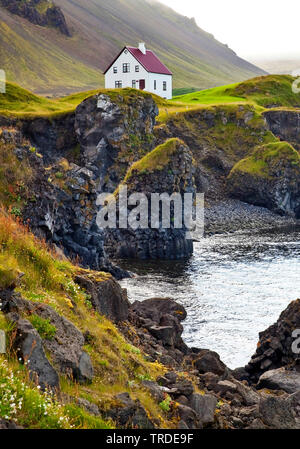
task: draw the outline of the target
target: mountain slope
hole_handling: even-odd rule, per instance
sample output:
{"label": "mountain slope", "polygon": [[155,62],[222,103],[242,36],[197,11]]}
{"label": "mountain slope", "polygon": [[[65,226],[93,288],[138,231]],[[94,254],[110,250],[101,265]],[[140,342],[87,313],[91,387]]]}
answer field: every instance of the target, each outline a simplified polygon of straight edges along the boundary
{"label": "mountain slope", "polygon": [[[62,93],[65,86],[67,92],[78,89],[103,86],[103,77],[101,73],[124,44],[136,45],[140,41],[145,41],[174,73],[174,88],[184,87],[201,89],[243,80],[265,73],[260,69],[238,57],[231,49],[215,40],[213,36],[200,29],[193,20],[182,16],[171,9],[153,0],[110,0],[56,0],[55,4],[60,7],[63,12],[72,37],[63,36],[58,30],[37,26],[15,15],[9,14],[5,9],[0,7],[0,26],[2,30],[0,40],[0,59],[4,69],[8,70],[8,78],[36,91]],[[18,63],[21,57],[22,64]]]}

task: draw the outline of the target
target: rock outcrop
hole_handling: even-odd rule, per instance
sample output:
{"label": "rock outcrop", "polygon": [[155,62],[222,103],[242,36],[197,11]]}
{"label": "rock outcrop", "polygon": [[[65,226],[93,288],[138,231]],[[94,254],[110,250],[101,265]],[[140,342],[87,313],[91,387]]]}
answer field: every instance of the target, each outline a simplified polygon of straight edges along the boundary
{"label": "rock outcrop", "polygon": [[[134,212],[138,203],[134,206],[127,206],[128,229],[120,229],[120,216],[125,213],[120,206],[120,190],[115,193],[117,217],[117,229],[105,229],[105,247],[108,253],[112,256],[123,258],[144,259],[180,259],[189,257],[193,252],[193,241],[186,236],[189,230],[185,219],[186,203],[185,194],[195,194],[194,173],[194,167],[192,155],[188,147],[178,139],[172,139],[158,147],[131,167],[121,187],[126,187],[129,199],[131,194],[139,193],[143,194],[143,204],[139,204],[140,214],[134,229],[131,224],[130,217]],[[156,220],[153,216],[155,209],[153,194],[158,196],[165,193],[169,198],[176,193],[180,198],[179,211],[173,202],[158,202]],[[169,215],[169,227],[166,226],[163,218],[164,214],[163,207]],[[191,215],[193,211],[193,205],[191,201]],[[180,225],[176,224],[180,218]]]}
{"label": "rock outcrop", "polygon": [[94,309],[101,315],[104,315],[112,321],[117,323],[128,320],[130,304],[128,300],[126,291],[121,289],[120,285],[116,282],[112,276],[103,273],[96,275],[84,271],[75,278],[75,282],[83,288],[89,296]]}
{"label": "rock outcrop", "polygon": [[[71,322],[54,311],[54,309],[44,304],[36,304],[24,299],[19,295],[10,290],[6,291],[0,290],[1,305],[1,311],[7,315],[7,319],[15,324],[15,336],[13,339],[13,346],[21,359],[27,366],[33,380],[37,382],[44,390],[47,387],[54,389],[59,389],[59,379],[57,373],[66,374],[71,378],[81,383],[90,382],[93,378],[93,368],[91,360],[89,356],[83,349],[85,343],[85,339],[82,333]],[[52,325],[55,331],[51,338],[42,338],[30,322],[30,318],[34,315]],[[51,364],[45,354],[45,349],[51,356]]]}
{"label": "rock outcrop", "polygon": [[[44,148],[45,160],[35,147],[28,145],[21,132],[4,131],[1,136],[5,144],[15,146],[8,151],[13,151],[21,164],[28,164],[32,173],[31,178],[26,180],[28,193],[22,214],[23,220],[29,223],[31,230],[39,237],[44,239],[64,251],[67,256],[77,259],[82,266],[111,273],[119,279],[129,274],[113,265],[108,259],[103,246],[104,237],[96,222],[97,211],[96,204],[96,185],[92,172],[61,157],[53,149],[51,166],[47,167],[47,144]],[[51,154],[51,142],[48,150]]]}
{"label": "rock outcrop", "polygon": [[274,211],[279,214],[284,215],[288,215],[300,218],[300,158],[299,154],[292,146],[285,142],[279,142],[277,143],[271,143],[257,148],[252,155],[247,158],[242,160],[235,165],[228,178],[228,187],[232,196],[255,205],[262,206]]}
{"label": "rock outcrop", "polygon": [[76,109],[75,130],[81,146],[81,151],[86,168],[93,172],[97,180],[97,190],[109,193],[115,190],[124,177],[129,166],[153,149],[153,130],[158,109],[151,95],[133,90],[125,89],[124,95],[119,93],[95,95],[83,101]]}
{"label": "rock outcrop", "polygon": [[70,32],[67,25],[66,20],[62,11],[62,10],[58,7],[51,1],[48,2],[49,4],[45,11],[46,12],[39,12],[39,7],[43,0],[1,0],[0,4],[5,7],[6,7],[8,11],[19,16],[23,17],[28,20],[32,23],[36,25],[43,26],[47,26],[56,28],[63,34],[70,37]]}
{"label": "rock outcrop", "polygon": [[[259,343],[256,351],[246,368],[252,382],[257,382],[261,377],[260,386],[273,384],[279,386],[283,382],[287,385],[288,374],[285,376],[283,372],[276,369],[283,368],[295,371],[300,378],[299,356],[297,353],[297,343],[295,349],[292,343],[296,342],[297,336],[293,336],[294,331],[300,328],[300,300],[296,300],[290,304],[284,312],[280,316],[277,322],[259,335]],[[270,373],[266,376],[261,378],[262,374],[267,371]],[[279,381],[279,372],[282,379]]]}
{"label": "rock outcrop", "polygon": [[269,128],[275,136],[279,138],[280,140],[289,142],[292,145],[298,150],[300,150],[300,113],[296,110],[289,110],[275,109],[273,110],[267,111],[263,114],[267,122]]}

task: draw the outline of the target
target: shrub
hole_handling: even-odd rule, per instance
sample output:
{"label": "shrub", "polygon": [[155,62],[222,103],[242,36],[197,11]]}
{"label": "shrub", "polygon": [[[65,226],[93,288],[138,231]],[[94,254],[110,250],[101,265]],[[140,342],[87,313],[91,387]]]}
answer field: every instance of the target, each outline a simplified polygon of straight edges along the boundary
{"label": "shrub", "polygon": [[32,315],[29,319],[32,324],[35,328],[41,337],[43,339],[47,340],[51,340],[55,337],[57,329],[54,325],[52,325],[49,319],[44,319],[40,317],[37,315]]}

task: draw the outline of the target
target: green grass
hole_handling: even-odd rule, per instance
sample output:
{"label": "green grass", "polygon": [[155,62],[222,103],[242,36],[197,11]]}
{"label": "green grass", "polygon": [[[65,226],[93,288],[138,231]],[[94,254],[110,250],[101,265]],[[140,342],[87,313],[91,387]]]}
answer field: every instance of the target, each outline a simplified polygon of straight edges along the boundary
{"label": "green grass", "polygon": [[256,176],[268,178],[272,176],[273,168],[288,164],[293,167],[298,168],[300,173],[300,155],[291,145],[286,142],[274,142],[260,146],[248,157],[238,162],[230,173],[229,178],[230,178],[237,173],[247,173]]}
{"label": "green grass", "polygon": [[164,143],[156,148],[131,166],[124,180],[124,182],[129,180],[133,173],[138,173],[142,174],[146,172],[151,172],[155,170],[161,170],[169,163],[171,155],[178,149],[179,145],[185,144],[181,140],[176,138],[173,138],[168,140]]}
{"label": "green grass", "polygon": [[300,94],[293,93],[292,86],[294,78],[288,75],[268,75],[251,79],[244,82],[201,91],[179,96],[173,98],[172,102],[180,104],[195,105],[195,104],[204,105],[216,104],[239,103],[248,102],[265,108],[274,107],[300,107]]}
{"label": "green grass", "polygon": [[227,93],[227,91],[235,88],[239,84],[235,84],[231,85],[218,87],[198,92],[194,92],[179,96],[173,98],[172,102],[176,102],[190,104],[202,104],[204,105],[217,104],[245,102],[247,100],[241,96],[237,96]]}
{"label": "green grass", "polygon": [[[142,96],[147,97],[152,94],[131,88],[106,90],[107,89],[100,89],[72,94],[65,97],[54,99],[50,99],[42,96],[36,95],[25,89],[11,82],[7,82],[5,95],[0,93],[0,115],[21,118],[48,117],[50,118],[74,112],[77,106],[85,99],[94,95],[103,93],[110,96],[111,99],[117,101],[121,104],[133,100],[138,96]],[[166,106],[167,102],[156,95],[152,95],[158,105]]]}
{"label": "green grass", "polygon": [[[4,16],[4,20],[0,22],[0,54],[1,68],[5,70],[8,80],[19,84],[34,91],[49,94],[53,93],[62,95],[71,92],[96,88],[104,86],[104,79],[101,70],[86,63],[76,57],[76,47],[80,44],[76,36],[70,39],[63,36],[56,30],[45,30],[45,28],[35,26],[28,21],[23,21],[15,16],[16,23],[11,23],[9,19]],[[66,45],[72,47],[67,50]]]}

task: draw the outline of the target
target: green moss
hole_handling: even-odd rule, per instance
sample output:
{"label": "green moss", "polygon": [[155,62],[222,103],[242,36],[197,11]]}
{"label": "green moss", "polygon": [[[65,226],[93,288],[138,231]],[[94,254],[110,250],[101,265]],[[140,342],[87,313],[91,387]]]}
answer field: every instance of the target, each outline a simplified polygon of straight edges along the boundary
{"label": "green moss", "polygon": [[141,174],[151,172],[155,170],[162,170],[169,163],[171,155],[177,150],[179,145],[183,144],[182,140],[175,138],[167,140],[164,144],[160,145],[137,162],[132,165],[129,170],[125,178],[124,182],[129,180],[133,173],[137,174]]}
{"label": "green moss", "polygon": [[278,166],[279,164],[290,165],[300,169],[300,158],[299,154],[291,145],[286,142],[277,142],[270,143],[256,148],[252,155],[238,162],[230,173],[229,178],[230,178],[237,173],[247,173],[256,176],[269,178],[272,177],[272,170]]}
{"label": "green moss", "polygon": [[42,339],[51,340],[55,337],[57,329],[54,325],[52,325],[49,319],[44,319],[37,315],[32,315],[28,318],[41,337]]}

